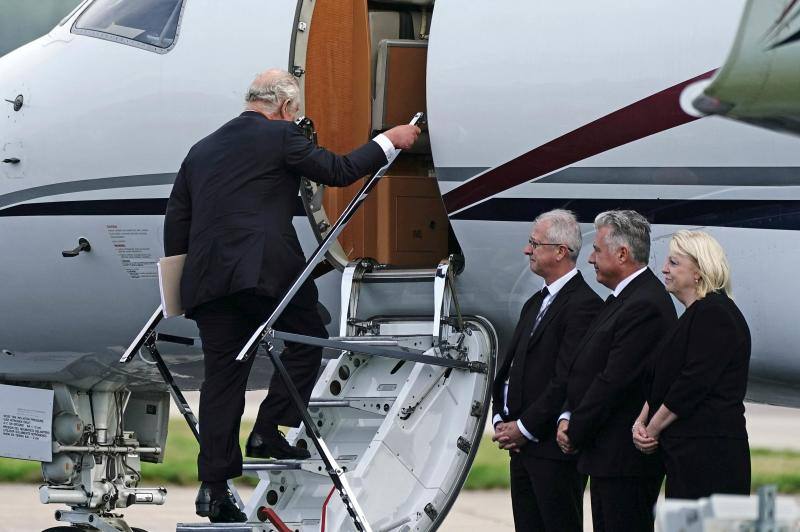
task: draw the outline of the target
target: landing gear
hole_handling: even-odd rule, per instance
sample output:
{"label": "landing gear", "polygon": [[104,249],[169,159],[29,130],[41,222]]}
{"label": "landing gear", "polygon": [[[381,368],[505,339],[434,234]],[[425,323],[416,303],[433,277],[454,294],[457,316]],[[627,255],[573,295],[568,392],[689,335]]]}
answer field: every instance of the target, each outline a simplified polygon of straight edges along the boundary
{"label": "landing gear", "polygon": [[[164,504],[167,491],[164,487],[150,488],[139,487],[141,476],[141,460],[158,461],[166,438],[166,426],[170,400],[166,393],[150,393],[146,395],[136,395],[126,390],[79,390],[60,383],[54,383],[53,459],[41,465],[45,483],[39,489],[40,502],[65,505],[69,508],[56,509],[55,518],[63,525],[49,530],[76,532],[83,530],[106,532],[129,532],[133,530],[116,511],[134,504]],[[139,440],[139,433],[149,439]]]}

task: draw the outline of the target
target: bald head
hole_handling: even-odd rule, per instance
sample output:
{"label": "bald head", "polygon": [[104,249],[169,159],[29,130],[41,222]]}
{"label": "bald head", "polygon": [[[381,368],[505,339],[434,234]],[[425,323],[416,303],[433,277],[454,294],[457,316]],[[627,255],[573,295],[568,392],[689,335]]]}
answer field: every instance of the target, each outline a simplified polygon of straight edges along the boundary
{"label": "bald head", "polygon": [[300,104],[300,92],[298,83],[294,76],[285,70],[275,69],[269,69],[257,75],[251,84],[245,97],[248,109],[258,111],[279,118],[285,118],[289,114],[292,118],[299,110]]}

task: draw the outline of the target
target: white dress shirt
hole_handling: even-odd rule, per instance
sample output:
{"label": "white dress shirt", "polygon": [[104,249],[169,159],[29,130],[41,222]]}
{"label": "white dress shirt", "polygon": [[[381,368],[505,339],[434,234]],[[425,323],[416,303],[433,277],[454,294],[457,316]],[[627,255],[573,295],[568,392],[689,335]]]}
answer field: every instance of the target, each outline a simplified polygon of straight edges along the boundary
{"label": "white dress shirt", "polygon": [[[646,270],[648,266],[645,266],[630,275],[618,283],[612,293],[615,298],[619,297],[620,293],[629,285],[631,281]],[[559,423],[562,419],[571,420],[571,411],[567,411],[562,413],[559,417],[558,421]]]}
{"label": "white dress shirt", "polygon": [[646,266],[638,270],[619,282],[613,292],[614,298],[619,297],[620,294],[630,283],[635,278],[646,270],[647,270],[647,266]]}
{"label": "white dress shirt", "polygon": [[394,146],[390,140],[383,134],[379,134],[372,139],[372,140],[376,142],[383,150],[388,162],[393,157],[398,150]]}
{"label": "white dress shirt", "polygon": [[[544,315],[557,294],[578,272],[577,268],[573,268],[572,270],[549,285],[543,282],[543,288],[547,288],[549,293],[543,300],[540,309],[545,309],[541,319],[543,319]],[[516,423],[521,433],[528,439],[538,443],[538,439],[529,432],[519,419]],[[508,393],[508,377],[505,383],[503,392],[504,402],[503,410],[504,414],[508,415],[507,395]],[[493,426],[503,421],[501,416],[498,414],[493,417]]]}

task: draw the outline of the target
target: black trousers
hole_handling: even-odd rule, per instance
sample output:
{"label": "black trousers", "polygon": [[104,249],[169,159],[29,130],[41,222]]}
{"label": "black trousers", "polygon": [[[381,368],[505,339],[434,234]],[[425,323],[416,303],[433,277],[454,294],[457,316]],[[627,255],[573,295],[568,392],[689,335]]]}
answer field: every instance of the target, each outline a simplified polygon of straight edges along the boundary
{"label": "black trousers", "polygon": [[654,509],[662,483],[663,476],[655,477],[591,477],[590,486],[593,526],[594,532],[652,532],[654,528]]}
{"label": "black trousers", "polygon": [[[265,321],[278,303],[276,299],[257,295],[249,292],[241,292],[200,305],[195,309],[192,317],[198,325],[203,346],[205,377],[201,389],[199,414],[200,432],[200,452],[198,458],[198,478],[202,481],[222,481],[242,475],[242,456],[239,440],[240,421],[244,409],[247,380],[255,357],[251,356],[246,362],[236,362],[236,356],[258,326]],[[287,389],[275,370],[270,383],[268,395],[260,406],[254,429],[258,433],[266,433],[280,425],[297,427],[302,419],[291,402]],[[322,352],[321,348],[288,342],[281,359],[307,406],[320,367]],[[309,297],[291,303],[284,311],[275,325],[276,329],[287,332],[327,338],[327,332],[316,307],[316,289],[312,302]]]}
{"label": "black trousers", "polygon": [[555,460],[530,456],[524,448],[520,453],[511,453],[510,468],[510,481],[515,530],[519,532],[581,532],[583,528],[583,495],[586,483],[586,476],[577,472],[576,461]]}
{"label": "black trousers", "polygon": [[718,438],[686,438],[662,436],[659,443],[666,471],[666,479],[665,494],[667,498],[696,499],[709,496],[715,493],[749,495],[751,486],[751,466],[748,439]]}

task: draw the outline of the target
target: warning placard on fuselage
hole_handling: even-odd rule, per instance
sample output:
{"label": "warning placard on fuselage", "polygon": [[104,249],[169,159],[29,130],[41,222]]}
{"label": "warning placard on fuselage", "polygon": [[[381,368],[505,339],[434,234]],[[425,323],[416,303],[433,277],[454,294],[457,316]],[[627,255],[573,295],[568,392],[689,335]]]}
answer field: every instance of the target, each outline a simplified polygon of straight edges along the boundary
{"label": "warning placard on fuselage", "polygon": [[52,424],[53,394],[52,390],[4,385],[0,385],[0,456],[46,462],[52,461]]}

